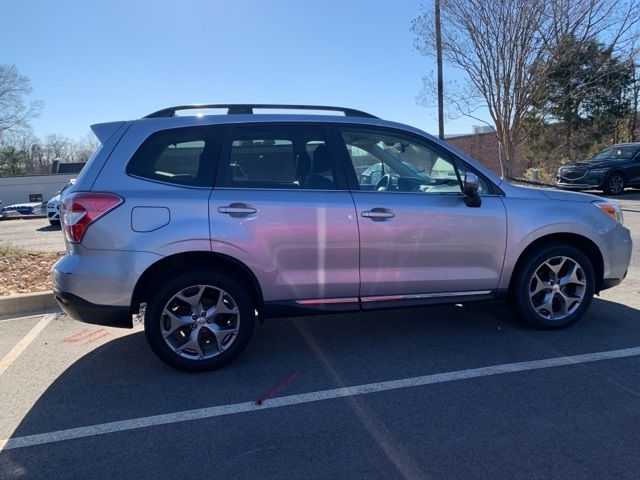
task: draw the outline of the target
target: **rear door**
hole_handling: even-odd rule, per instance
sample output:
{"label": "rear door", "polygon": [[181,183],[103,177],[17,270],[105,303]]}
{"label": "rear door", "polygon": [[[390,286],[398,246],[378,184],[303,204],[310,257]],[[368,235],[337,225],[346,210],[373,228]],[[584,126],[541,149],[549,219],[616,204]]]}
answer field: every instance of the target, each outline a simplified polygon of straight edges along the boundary
{"label": "rear door", "polygon": [[493,192],[487,181],[481,179],[482,205],[478,208],[467,207],[458,180],[470,168],[426,140],[394,129],[344,126],[340,130],[343,154],[349,167],[359,227],[361,249],[360,254],[361,297],[363,308],[375,308],[389,302],[393,304],[418,304],[456,297],[473,298],[492,295],[498,284],[504,257],[506,237],[506,213],[501,198]]}
{"label": "rear door", "polygon": [[275,123],[230,125],[225,135],[215,186],[209,202],[212,249],[243,261],[257,275],[266,305],[312,306],[316,308],[358,308],[359,269],[358,252],[358,230],[354,205],[334,150],[327,140],[325,128],[317,124],[306,125]]}

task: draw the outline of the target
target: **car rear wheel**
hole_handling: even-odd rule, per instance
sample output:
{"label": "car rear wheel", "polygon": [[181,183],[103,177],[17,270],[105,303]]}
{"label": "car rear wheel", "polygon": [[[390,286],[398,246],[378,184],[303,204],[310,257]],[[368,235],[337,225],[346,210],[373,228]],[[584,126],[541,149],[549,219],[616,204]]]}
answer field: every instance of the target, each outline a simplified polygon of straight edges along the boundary
{"label": "car rear wheel", "polygon": [[580,250],[568,244],[546,245],[529,255],[515,273],[509,293],[509,305],[517,316],[534,327],[544,329],[556,329],[566,327],[581,319],[591,303],[595,287],[595,275],[593,267],[587,256]]}
{"label": "car rear wheel", "polygon": [[145,314],[145,331],[148,342],[154,352],[160,359],[171,367],[185,371],[196,372],[211,370],[221,367],[237,357],[245,348],[253,333],[255,322],[254,306],[250,295],[233,277],[217,272],[198,271],[181,274],[170,280],[162,287],[148,304]]}
{"label": "car rear wheel", "polygon": [[624,191],[625,185],[625,179],[623,175],[619,173],[613,173],[606,179],[603,188],[603,193],[611,195],[616,195],[620,194]]}

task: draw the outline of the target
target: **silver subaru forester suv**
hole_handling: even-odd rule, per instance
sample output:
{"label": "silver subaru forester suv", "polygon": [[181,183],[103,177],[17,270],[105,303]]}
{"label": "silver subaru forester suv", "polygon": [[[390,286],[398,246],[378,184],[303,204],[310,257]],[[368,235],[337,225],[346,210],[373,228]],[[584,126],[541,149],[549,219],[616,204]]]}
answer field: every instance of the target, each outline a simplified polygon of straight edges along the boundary
{"label": "silver subaru forester suv", "polygon": [[137,120],[92,125],[101,145],[63,198],[61,217],[68,252],[53,267],[55,295],[63,311],[84,322],[132,327],[132,315],[144,310],[144,326],[149,344],[158,357],[171,366],[188,371],[210,370],[231,361],[246,347],[258,318],[467,302],[503,297],[517,316],[537,328],[563,328],[578,320],[588,308],[595,293],[618,284],[625,277],[631,257],[631,239],[617,204],[595,196],[549,189],[526,188],[509,184],[447,144],[413,127],[382,120],[358,110],[304,105],[189,105],[164,109]]}

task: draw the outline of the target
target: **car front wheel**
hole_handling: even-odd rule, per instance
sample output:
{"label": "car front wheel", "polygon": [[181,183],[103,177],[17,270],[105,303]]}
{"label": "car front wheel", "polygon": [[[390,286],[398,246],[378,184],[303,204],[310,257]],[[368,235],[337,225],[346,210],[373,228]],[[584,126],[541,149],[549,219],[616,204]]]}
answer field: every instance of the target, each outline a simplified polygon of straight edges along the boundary
{"label": "car front wheel", "polygon": [[603,193],[611,195],[616,195],[620,194],[624,191],[625,185],[625,179],[623,175],[618,173],[614,173],[607,178],[603,186]]}
{"label": "car front wheel", "polygon": [[591,304],[595,287],[595,276],[593,267],[587,256],[580,250],[568,244],[544,245],[525,259],[514,275],[509,294],[509,305],[517,316],[534,327],[544,329],[555,329],[567,327],[580,319]]}
{"label": "car front wheel", "polygon": [[154,352],[163,362],[177,369],[193,372],[212,370],[222,366],[234,359],[244,350],[253,333],[255,322],[254,306],[250,295],[233,277],[217,272],[198,271],[180,274],[166,283],[149,302],[145,314],[145,331],[148,342]]}

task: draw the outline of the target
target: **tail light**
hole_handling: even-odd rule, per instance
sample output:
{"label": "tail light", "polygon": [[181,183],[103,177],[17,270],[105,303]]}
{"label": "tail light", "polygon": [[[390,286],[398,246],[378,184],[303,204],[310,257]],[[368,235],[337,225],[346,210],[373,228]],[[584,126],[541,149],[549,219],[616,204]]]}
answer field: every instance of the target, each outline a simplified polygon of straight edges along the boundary
{"label": "tail light", "polygon": [[80,242],[88,226],[99,218],[123,203],[123,198],[111,193],[89,192],[76,192],[66,196],[63,201],[60,210],[60,216],[67,242],[76,243]]}

